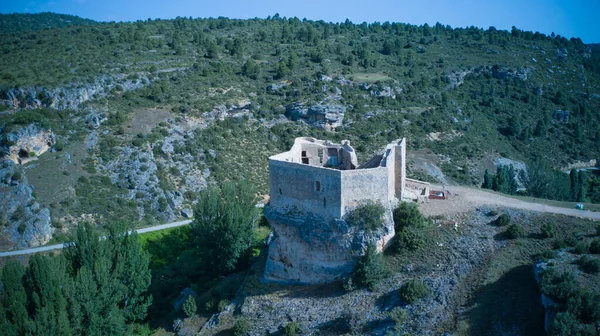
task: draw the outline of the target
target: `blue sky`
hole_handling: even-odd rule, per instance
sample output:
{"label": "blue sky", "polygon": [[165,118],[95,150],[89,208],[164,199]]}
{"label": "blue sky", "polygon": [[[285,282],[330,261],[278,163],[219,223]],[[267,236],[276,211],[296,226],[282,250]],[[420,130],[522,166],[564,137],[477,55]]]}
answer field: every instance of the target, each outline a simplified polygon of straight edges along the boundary
{"label": "blue sky", "polygon": [[167,19],[179,16],[244,18],[265,17],[278,13],[282,16],[303,18],[336,22],[343,21],[347,18],[356,23],[377,21],[381,22],[390,21],[418,24],[438,22],[456,27],[474,26],[486,28],[493,26],[499,29],[510,29],[513,25],[524,30],[538,31],[548,34],[554,32],[568,38],[579,37],[586,43],[600,43],[600,0],[420,0],[380,0],[376,1],[332,0],[244,0],[130,0],[21,0],[0,2],[0,13],[34,13],[48,11],[75,15],[100,21],[127,21],[144,20],[148,18],[160,18]]}

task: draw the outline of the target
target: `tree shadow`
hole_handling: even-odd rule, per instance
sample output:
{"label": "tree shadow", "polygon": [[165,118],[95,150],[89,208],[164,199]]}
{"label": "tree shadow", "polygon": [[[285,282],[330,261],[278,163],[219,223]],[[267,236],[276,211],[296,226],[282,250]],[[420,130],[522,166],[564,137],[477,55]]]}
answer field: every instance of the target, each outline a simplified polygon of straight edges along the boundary
{"label": "tree shadow", "polygon": [[469,305],[473,307],[464,314],[468,322],[470,335],[525,335],[540,336],[545,335],[544,328],[544,310],[541,304],[541,296],[530,265],[522,265],[514,268],[504,274],[495,282],[486,285],[476,291]]}
{"label": "tree shadow", "polygon": [[496,241],[504,241],[509,240],[509,239],[505,232],[503,231],[504,232],[500,232],[494,235],[493,238]]}
{"label": "tree shadow", "polygon": [[376,300],[375,305],[377,307],[381,310],[385,311],[389,311],[393,309],[394,307],[401,306],[402,304],[401,300],[400,300],[399,289],[398,289],[387,292]]}

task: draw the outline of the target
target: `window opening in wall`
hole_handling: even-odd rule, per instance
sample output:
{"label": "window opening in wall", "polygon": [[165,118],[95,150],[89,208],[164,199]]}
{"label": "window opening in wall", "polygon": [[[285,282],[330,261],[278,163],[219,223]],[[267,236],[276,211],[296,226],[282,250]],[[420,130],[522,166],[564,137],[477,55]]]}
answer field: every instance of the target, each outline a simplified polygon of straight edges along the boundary
{"label": "window opening in wall", "polygon": [[316,191],[320,191],[320,186],[321,188],[320,181],[316,181],[315,183],[316,187]]}
{"label": "window opening in wall", "polygon": [[307,155],[306,151],[302,151],[301,153],[302,157],[306,157]]}
{"label": "window opening in wall", "polygon": [[326,198],[323,198],[323,207],[326,208]]}
{"label": "window opening in wall", "polygon": [[302,163],[305,164],[309,164],[309,158],[303,157],[302,159]]}
{"label": "window opening in wall", "polygon": [[319,164],[320,162],[322,165],[323,161],[323,149],[318,149]]}

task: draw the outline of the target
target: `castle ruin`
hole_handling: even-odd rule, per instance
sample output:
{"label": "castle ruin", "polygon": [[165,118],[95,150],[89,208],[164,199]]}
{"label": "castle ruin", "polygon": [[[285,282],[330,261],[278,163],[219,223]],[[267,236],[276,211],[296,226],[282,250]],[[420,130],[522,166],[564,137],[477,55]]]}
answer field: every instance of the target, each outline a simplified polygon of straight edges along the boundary
{"label": "castle ruin", "polygon": [[[328,282],[350,274],[358,256],[362,255],[367,243],[376,243],[379,250],[386,249],[395,234],[392,211],[402,199],[419,200],[429,194],[428,183],[406,179],[406,139],[387,145],[383,153],[376,155],[362,165],[358,164],[356,153],[347,140],[337,144],[327,141],[304,137],[297,138],[289,151],[269,157],[270,191],[270,203],[265,209],[265,215],[274,229],[275,237],[270,244],[264,277],[269,280],[298,283],[317,283]],[[367,234],[360,228],[353,227],[344,220],[345,216],[359,206],[371,201],[379,203],[385,207],[384,224],[381,228]]]}

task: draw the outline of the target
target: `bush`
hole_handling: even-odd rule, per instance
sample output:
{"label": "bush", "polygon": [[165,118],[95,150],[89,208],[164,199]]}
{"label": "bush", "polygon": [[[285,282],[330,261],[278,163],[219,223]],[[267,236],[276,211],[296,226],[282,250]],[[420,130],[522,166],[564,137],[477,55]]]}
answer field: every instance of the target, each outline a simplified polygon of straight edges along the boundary
{"label": "bush", "polygon": [[527,233],[526,232],[522,225],[516,224],[512,224],[506,229],[505,234],[508,239],[515,239],[525,237]]}
{"label": "bush", "polygon": [[599,236],[600,236],[600,224],[596,226],[596,235]]}
{"label": "bush", "polygon": [[21,181],[22,177],[22,173],[19,171],[15,171],[13,175],[12,176],[12,180],[15,181]]}
{"label": "bush", "polygon": [[294,336],[299,335],[301,334],[301,330],[297,322],[289,322],[284,328],[282,335],[285,336]]}
{"label": "bush", "polygon": [[394,245],[397,250],[400,250],[404,249],[412,251],[416,250],[422,247],[425,241],[423,233],[421,230],[413,228],[406,228],[396,233],[394,240]]}
{"label": "bush", "polygon": [[367,230],[374,230],[382,227],[384,220],[385,209],[382,204],[371,201],[368,202],[355,208],[347,217],[347,221],[348,221],[350,225],[366,229]]}
{"label": "bush", "polygon": [[246,336],[251,326],[249,321],[245,318],[241,318],[236,320],[232,329],[232,335],[235,336]]}
{"label": "bush", "polygon": [[405,309],[403,309],[400,307],[396,307],[390,311],[389,314],[390,319],[394,322],[396,326],[397,326],[405,322],[406,322],[407,318],[408,318],[408,314]]}
{"label": "bush", "polygon": [[356,283],[360,287],[365,287],[373,290],[379,281],[385,277],[386,273],[383,257],[383,255],[377,252],[375,244],[369,244],[365,255],[358,260],[353,277]]}
{"label": "bush", "polygon": [[420,228],[424,226],[427,220],[420,212],[417,205],[415,203],[401,202],[399,206],[393,211],[393,218],[395,225],[395,230],[397,233],[401,231],[406,228],[412,227],[413,228]]}
{"label": "bush", "polygon": [[600,254],[600,239],[596,239],[592,241],[589,248],[589,252],[595,254]]}
{"label": "bush", "polygon": [[21,235],[25,232],[26,228],[26,224],[27,223],[24,222],[20,223],[17,229],[19,234],[21,234]]}
{"label": "bush", "polygon": [[550,238],[554,237],[555,233],[555,226],[553,223],[547,222],[541,226],[541,233],[544,238]]}
{"label": "bush", "polygon": [[559,240],[555,240],[552,245],[553,247],[553,249],[561,249],[575,246],[577,243],[577,239],[576,239],[572,236],[565,239]]}
{"label": "bush", "polygon": [[584,255],[578,261],[578,263],[580,267],[580,269],[587,273],[591,274],[595,274],[599,272],[600,272],[600,260]]}
{"label": "bush", "polygon": [[411,304],[422,298],[426,297],[429,293],[429,291],[422,281],[420,280],[413,279],[404,284],[400,289],[400,299],[405,302]]}
{"label": "bush", "polygon": [[495,225],[498,226],[502,227],[507,226],[510,224],[511,220],[510,216],[507,214],[501,214],[495,221]]}
{"label": "bush", "polygon": [[17,221],[24,219],[25,215],[26,217],[26,212],[25,207],[21,206],[18,206],[11,216],[11,219],[16,222]]}
{"label": "bush", "polygon": [[191,295],[189,295],[186,300],[182,305],[182,309],[186,316],[191,317],[195,315],[197,310],[197,306],[195,298]]}
{"label": "bush", "polygon": [[575,246],[574,251],[574,253],[579,254],[587,254],[589,250],[589,245],[585,242],[580,242]]}
{"label": "bush", "polygon": [[218,312],[223,312],[225,309],[230,303],[230,301],[225,299],[223,299],[219,301],[217,307]]}

